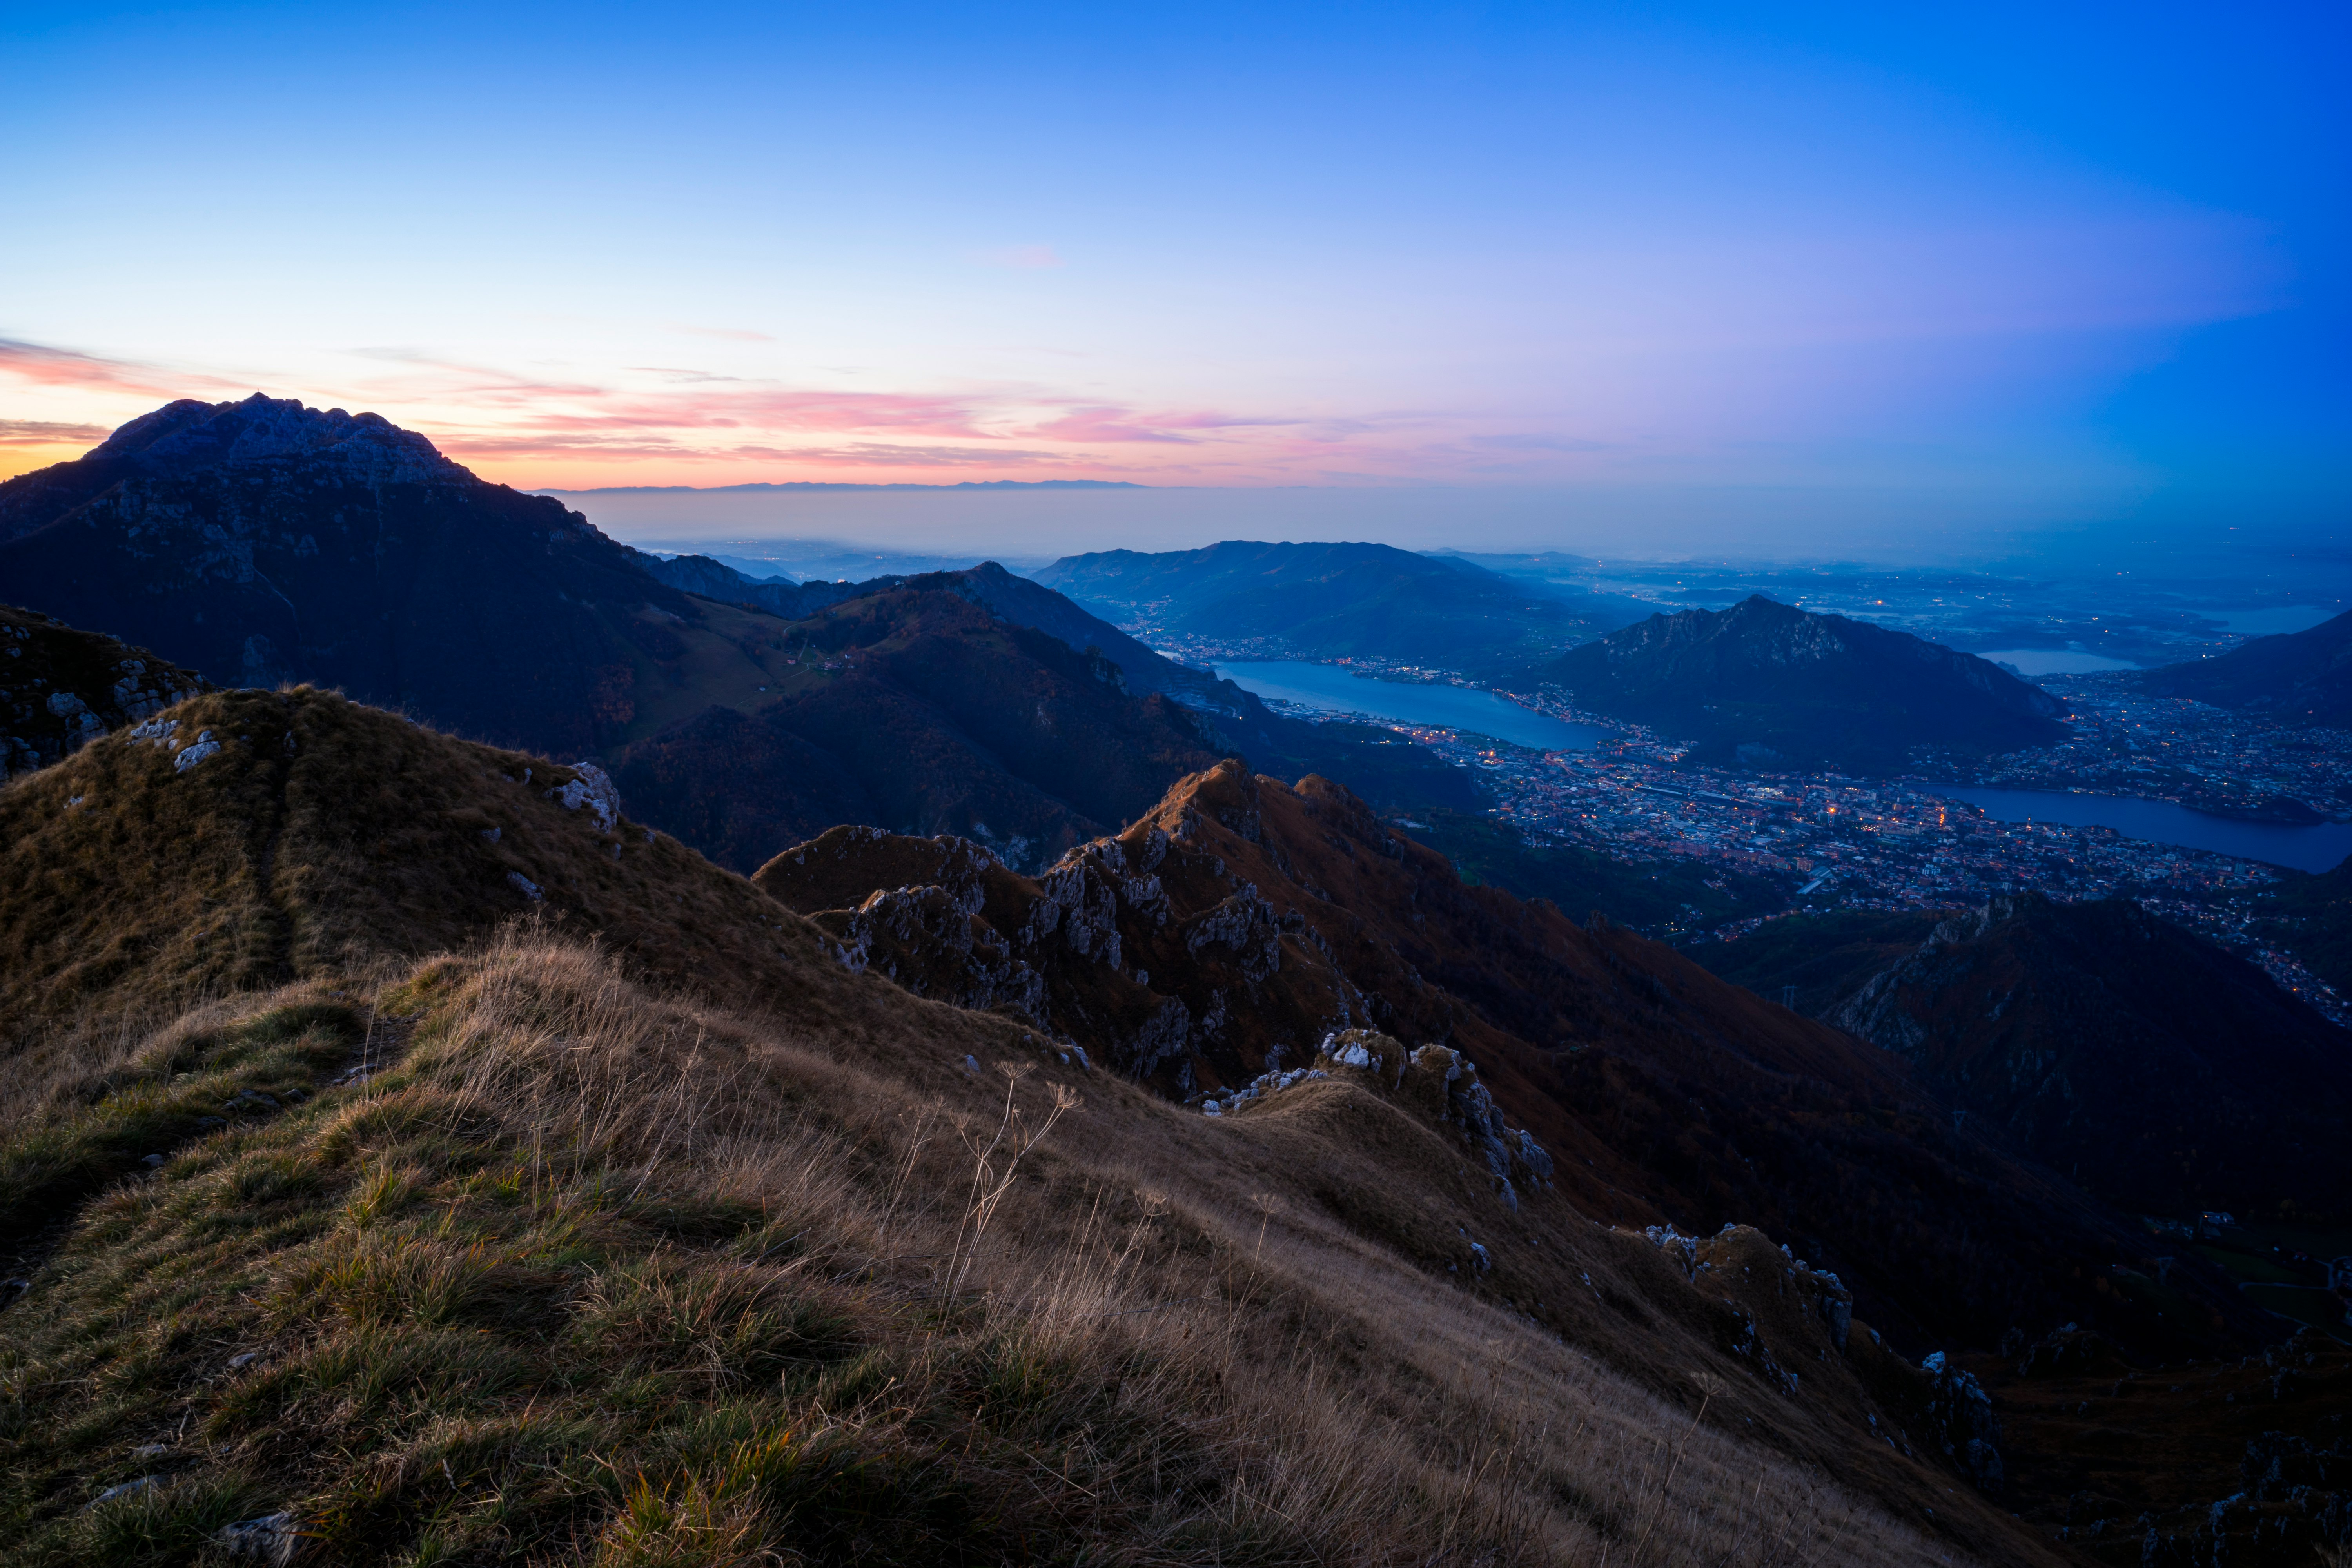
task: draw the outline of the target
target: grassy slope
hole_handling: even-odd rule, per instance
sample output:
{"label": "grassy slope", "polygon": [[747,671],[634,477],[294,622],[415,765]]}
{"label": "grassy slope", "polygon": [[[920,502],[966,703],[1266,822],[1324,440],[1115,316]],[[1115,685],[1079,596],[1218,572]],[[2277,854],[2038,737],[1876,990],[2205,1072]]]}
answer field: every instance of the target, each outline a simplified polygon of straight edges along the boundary
{"label": "grassy slope", "polygon": [[[813,1559],[1265,1561],[1586,1558],[1925,1561],[1956,1542],[2026,1561],[2037,1552],[1931,1464],[1894,1454],[1860,1423],[1866,1409],[1928,1438],[1917,1376],[1857,1335],[1836,1355],[1805,1301],[1819,1283],[1759,1239],[1756,1279],[1723,1279],[1743,1306],[1700,1296],[1647,1242],[1595,1228],[1550,1195],[1507,1215],[1449,1134],[1366,1081],[1327,1080],[1214,1121],[1058,1061],[1005,1020],[928,1004],[825,960],[805,922],[666,841],[618,860],[583,816],[505,782],[508,759],[315,693],[202,698],[183,721],[291,713],[311,785],[351,802],[332,825],[305,821],[299,772],[249,743],[177,773],[119,737],[0,794],[13,822],[0,921],[24,953],[67,866],[50,830],[107,833],[79,895],[149,942],[202,908],[234,935],[287,926],[302,940],[170,943],[108,979],[40,964],[9,999],[21,1039],[0,1183],[29,1291],[0,1315],[0,1496],[22,1561],[181,1561],[226,1518],[290,1508],[333,1561],[467,1562],[537,1549],[635,1561],[737,1561],[755,1546]],[[1011,1065],[1029,1129],[1061,1089],[1084,1098],[1024,1163],[975,1247],[971,1146],[998,1126],[1007,1083],[965,1058]],[[472,820],[445,821],[470,789],[552,891],[537,930],[502,937]],[[1948,1540],[1935,1550],[1885,1521],[1856,1492],[1915,1517],[1930,1499]],[[1801,1399],[1760,1376],[1748,1320],[1784,1363],[1808,1365]],[[43,1005],[66,994],[117,1027],[43,1032]],[[149,1027],[138,1004],[174,983],[216,994]],[[157,1484],[84,1511],[99,1489],[149,1475]],[[62,798],[114,796],[67,827]],[[403,824],[419,837],[352,864]]]}
{"label": "grassy slope", "polygon": [[[327,1562],[459,1562],[556,1550],[613,1563],[745,1561],[761,1550],[811,1561],[1178,1561],[1583,1560],[1639,1539],[1645,1557],[1770,1561],[1792,1549],[1852,1561],[1932,1561],[1932,1552],[1813,1474],[1729,1436],[1770,1422],[1769,1448],[1822,1442],[1821,1404],[1854,1375],[1833,1363],[1809,1409],[1722,1368],[1695,1304],[1654,1248],[1532,1218],[1512,1237],[1429,1130],[1365,1089],[1336,1081],[1222,1125],[1015,1047],[1009,1079],[961,1072],[949,1054],[991,1022],[950,1016],[904,1060],[843,1062],[778,1019],[763,1026],[643,993],[579,945],[522,937],[398,975],[356,1014],[313,985],[248,1001],[159,1037],[68,1125],[44,1119],[6,1148],[12,1173],[30,1134],[127,1137],[118,1121],[156,1094],[269,1093],[193,1142],[149,1131],[169,1162],[89,1204],[27,1296],[0,1319],[9,1404],[0,1503],[20,1562],[190,1561],[207,1530],[289,1508]],[[1638,1316],[1670,1367],[1653,1393],[1606,1372],[1412,1254],[1470,1258],[1455,1221],[1475,1223],[1503,1270],[1552,1247]],[[971,1225],[971,1155],[1009,1097],[1024,1110],[1031,1143],[983,1237]],[[1691,1430],[1675,1390],[1713,1391],[1715,1423]],[[339,1087],[372,1024],[379,1072]],[[146,1476],[148,1490],[83,1510],[96,1490]],[[1805,1327],[1768,1319],[1784,1355]]]}

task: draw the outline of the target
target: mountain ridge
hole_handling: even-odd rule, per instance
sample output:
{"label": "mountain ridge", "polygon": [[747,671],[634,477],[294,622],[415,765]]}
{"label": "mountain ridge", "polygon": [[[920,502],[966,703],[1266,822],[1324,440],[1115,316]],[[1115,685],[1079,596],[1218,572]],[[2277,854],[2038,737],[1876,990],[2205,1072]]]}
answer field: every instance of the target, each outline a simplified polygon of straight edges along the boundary
{"label": "mountain ridge", "polygon": [[2352,1173],[2328,1167],[2340,1129],[2352,1115],[2352,1039],[2248,963],[2120,899],[2064,905],[2034,893],[1999,896],[1979,910],[1943,920],[1915,951],[1869,979],[1826,1015],[1829,1021],[1901,1056],[1958,1110],[1992,1121],[2015,1145],[2127,1211],[2179,1215],[2203,1210],[2274,1210],[2284,1198],[2307,1213],[2352,1215]]}
{"label": "mountain ridge", "polygon": [[2272,712],[2291,722],[2339,726],[2352,723],[2352,611],[2304,631],[2254,638],[2228,652],[2210,658],[2161,667],[2131,678],[2141,689],[2156,695],[2190,698],[2220,706]]}
{"label": "mountain ridge", "polygon": [[[1465,776],[1384,732],[1317,728],[1277,717],[1240,689],[1174,665],[1050,594],[999,570],[877,579],[868,584],[754,583],[704,557],[665,562],[614,542],[554,500],[487,484],[388,421],[256,395],[238,404],[173,403],[124,426],[89,456],[0,484],[0,576],[39,608],[78,625],[118,627],[226,686],[321,683],[497,743],[590,760],[625,775],[651,819],[747,871],[786,846],[841,821],[970,833],[1049,855],[1142,808],[1177,777],[1244,746],[1270,765],[1339,770],[1381,798],[1473,806],[1480,797]],[[1112,645],[1135,670],[1132,682],[1083,646]],[[1082,643],[1078,649],[1023,628],[1047,620]]]}
{"label": "mountain ridge", "polygon": [[[1108,1489],[1123,1435],[1209,1417],[1260,1386],[1280,1391],[1263,1409],[1323,1413],[1333,1395],[1311,1382],[1268,1384],[1321,1323],[1349,1370],[1347,1384],[1508,1426],[1517,1385],[1491,1416],[1471,1346],[1505,1347],[1539,1401],[1557,1387],[1603,1393],[1595,1456],[1680,1430],[1693,1463],[1835,1473],[1881,1505],[1923,1519],[1945,1540],[2017,1563],[2049,1554],[1962,1485],[1990,1474],[1980,1398],[1965,1382],[1903,1362],[1852,1317],[1851,1295],[1748,1226],[1696,1242],[1605,1230],[1535,1184],[1501,1205],[1436,1047],[1392,1084],[1393,1037],[1360,1036],[1320,1076],[1219,1119],[1066,1060],[1022,1019],[949,1007],[842,963],[827,932],[662,835],[646,835],[594,773],[438,733],[316,690],[205,694],[0,790],[1,1017],[81,1021],[37,1058],[47,1093],[19,1099],[0,1145],[0,1222],[47,1225],[28,1290],[0,1316],[15,1364],[43,1368],[12,1429],[7,1496],[28,1562],[89,1561],[99,1489],[139,1478],[167,1511],[228,1466],[236,1490],[286,1511],[333,1561],[431,1530],[490,1552],[480,1508],[453,1521],[448,1497],[502,1498],[497,1528],[580,1551],[668,1529],[626,1495],[717,1484],[708,1466],[799,1431],[812,1397],[851,1469],[809,1480],[764,1514],[737,1495],[736,1519],[821,1554],[894,1529],[1000,1554],[993,1521],[1041,1541],[1135,1527],[1084,1500]],[[1003,1116],[1007,1092],[1079,1126],[1024,1164],[984,1251],[966,1233],[954,1268],[925,1263],[949,1252],[967,1165],[926,1143],[924,1107],[976,1122]],[[87,1334],[92,1316],[141,1334],[173,1288],[195,1287],[152,1353],[159,1374],[98,1405],[69,1395],[115,1342]],[[1286,1514],[1418,1541],[1418,1457],[1390,1461],[1348,1433],[1347,1461],[1407,1494],[1392,1514],[1280,1494]],[[1098,1255],[1139,1273],[1072,1307],[1066,1333],[1050,1306],[1111,1206],[1122,1229]],[[1241,1373],[1193,1383],[1172,1375],[1176,1346],[1200,1336]],[[1572,1540],[1599,1504],[1555,1500],[1514,1516]],[[349,1454],[436,1456],[425,1494]],[[1054,1480],[1063,1436],[1116,1415],[1075,1477]],[[1433,1474],[1462,1473],[1446,1423],[1415,1420]],[[129,1020],[176,991],[195,1010],[118,1032],[87,1027],[94,1015]],[[914,1388],[929,1415],[906,1423],[854,1389]],[[1617,1497],[1614,1468],[1579,1458],[1577,1497]],[[542,1485],[594,1457],[622,1485]],[[906,1479],[919,1465],[968,1506],[934,1507]],[[1465,1348],[1433,1384],[1412,1346]],[[1016,1385],[1002,1369],[1006,1337],[1036,1349]],[[1570,1428],[1531,1420],[1531,1452],[1570,1440]],[[1223,1289],[1259,1311],[1190,1309]]]}

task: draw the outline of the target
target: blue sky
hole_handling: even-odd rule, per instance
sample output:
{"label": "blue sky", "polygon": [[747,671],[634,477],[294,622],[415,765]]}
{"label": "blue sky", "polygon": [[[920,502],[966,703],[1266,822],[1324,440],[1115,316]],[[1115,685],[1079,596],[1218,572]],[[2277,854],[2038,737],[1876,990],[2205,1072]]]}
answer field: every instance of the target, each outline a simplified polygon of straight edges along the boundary
{"label": "blue sky", "polygon": [[[1443,515],[1468,545],[1675,543],[1769,553],[1990,553],[2043,537],[2123,550],[2238,534],[2273,548],[2332,540],[2343,519],[2347,465],[2345,13],[2315,5],[2205,7],[1751,7],[754,8],[194,7],[3,8],[0,192],[0,472],[55,461],[165,396],[270,394],[385,412],[493,478],[534,487],[1091,477],[1246,493],[1186,513],[1208,537],[1285,508],[1336,521]],[[1347,492],[1424,492],[1350,510]]]}

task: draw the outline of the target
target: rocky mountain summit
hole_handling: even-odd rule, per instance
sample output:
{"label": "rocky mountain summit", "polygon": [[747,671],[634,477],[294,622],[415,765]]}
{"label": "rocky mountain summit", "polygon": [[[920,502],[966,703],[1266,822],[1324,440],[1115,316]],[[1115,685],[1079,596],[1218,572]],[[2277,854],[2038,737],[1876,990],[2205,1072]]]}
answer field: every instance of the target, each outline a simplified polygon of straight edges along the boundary
{"label": "rocky mountain summit", "polygon": [[54,763],[95,737],[138,721],[206,689],[207,683],[197,674],[111,637],[72,628],[38,613],[0,604],[0,782]]}
{"label": "rocky mountain summit", "polygon": [[2133,677],[2140,688],[2155,695],[2189,698],[2220,707],[2268,712],[2289,723],[2340,727],[2352,722],[2352,612],[2305,631],[2254,638],[2227,653],[2209,658],[2162,667]]}
{"label": "rocky mountain summit", "polygon": [[1868,980],[1826,1015],[1828,1020],[1898,1055],[1958,1110],[2118,1205],[2144,1213],[2275,1209],[2282,1200],[2320,1214],[2352,1212],[2352,1168],[2342,1157],[2342,1130],[2352,1114],[2352,1058],[2345,1034],[2246,962],[2120,899],[2062,905],[2038,894],[2019,894],[1944,921],[1912,952]]}
{"label": "rocky mountain summit", "polygon": [[1559,687],[1583,710],[1652,726],[1672,737],[1692,741],[1699,759],[1741,765],[1784,767],[1826,763],[1859,773],[1896,770],[1914,746],[1979,754],[2050,743],[2063,737],[2063,703],[1984,659],[1904,634],[1832,615],[1816,615],[1755,595],[1722,612],[1697,610],[1654,616],[1528,670],[1526,680]]}
{"label": "rocky mountain summit", "polygon": [[85,458],[0,483],[0,577],[17,599],[72,625],[111,629],[223,685],[268,686],[290,679],[336,686],[369,702],[414,707],[451,729],[576,755],[618,740],[638,715],[638,683],[677,640],[669,627],[705,620],[698,602],[646,576],[620,547],[554,501],[486,483],[382,418],[256,396],[236,404],[175,403],[124,427]]}

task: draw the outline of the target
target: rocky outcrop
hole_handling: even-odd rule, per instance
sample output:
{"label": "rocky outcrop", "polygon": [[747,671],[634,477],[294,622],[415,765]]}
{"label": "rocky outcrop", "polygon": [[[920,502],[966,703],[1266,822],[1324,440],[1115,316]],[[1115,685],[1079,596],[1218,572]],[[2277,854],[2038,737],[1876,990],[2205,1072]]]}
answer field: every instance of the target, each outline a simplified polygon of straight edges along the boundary
{"label": "rocky outcrop", "polygon": [[209,685],[195,673],[115,638],[71,627],[37,612],[0,605],[0,781],[53,763],[101,734],[135,723],[205,689]]}
{"label": "rocky outcrop", "polygon": [[[1003,1007],[1171,1099],[1247,1115],[1312,1088],[1300,1069],[1362,1075],[1376,1058],[1388,1085],[1458,1145],[1499,1206],[1556,1196],[1601,1221],[1707,1236],[1732,1220],[1794,1238],[1827,1279],[1824,1332],[1859,1311],[1914,1345],[1996,1342],[2007,1329],[2076,1320],[2121,1337],[2172,1331],[2127,1295],[2097,1289],[2092,1262],[2148,1269],[2147,1241],[1953,1122],[1885,1052],[1759,1001],[1632,934],[1463,883],[1439,857],[1406,838],[1349,792],[1316,776],[1288,786],[1230,762],[1189,778],[1122,833],[1083,843],[1035,874],[1017,872],[969,839],[837,829],[775,858],[755,879],[786,905],[814,916],[856,960],[941,998]],[[2174,1275],[2233,1322],[2252,1315],[2241,1297]]]}

